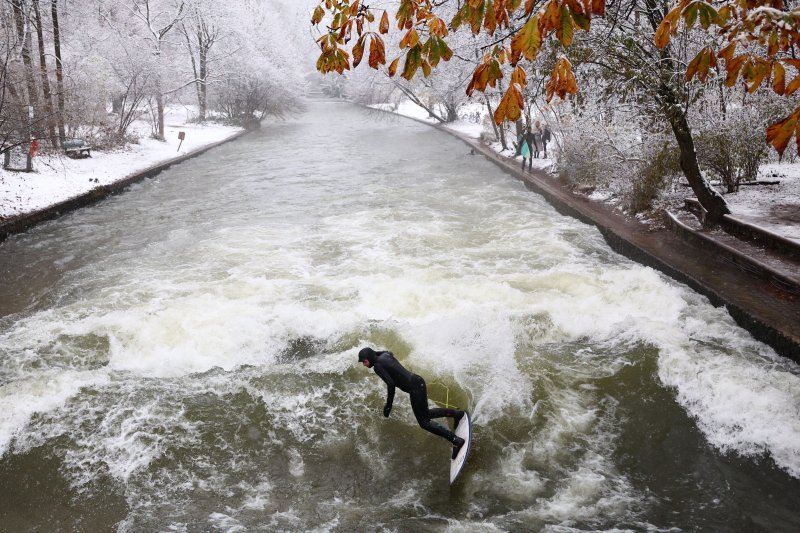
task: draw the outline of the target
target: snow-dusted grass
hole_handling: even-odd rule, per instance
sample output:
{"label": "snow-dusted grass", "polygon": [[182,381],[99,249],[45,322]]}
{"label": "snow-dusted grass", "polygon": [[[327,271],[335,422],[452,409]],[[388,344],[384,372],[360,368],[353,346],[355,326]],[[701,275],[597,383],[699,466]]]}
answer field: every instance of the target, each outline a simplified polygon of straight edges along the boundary
{"label": "snow-dusted grass", "polygon": [[[150,137],[150,125],[142,121],[133,124],[132,132],[141,137],[139,143],[114,151],[101,151],[93,150],[90,158],[72,159],[60,153],[38,156],[33,159],[34,173],[0,171],[0,220],[35,212],[86,193],[97,187],[110,184],[157,164],[225,139],[241,131],[241,128],[232,127],[209,123],[205,125],[186,123],[192,112],[183,108],[172,108],[166,116],[165,141],[157,141]],[[185,132],[185,138],[179,149],[179,131]]]}

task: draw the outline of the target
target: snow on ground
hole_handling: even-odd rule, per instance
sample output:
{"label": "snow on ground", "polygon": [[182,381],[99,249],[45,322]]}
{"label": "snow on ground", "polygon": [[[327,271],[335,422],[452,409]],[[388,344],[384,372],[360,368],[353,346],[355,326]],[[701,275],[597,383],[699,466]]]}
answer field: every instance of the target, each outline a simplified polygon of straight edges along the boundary
{"label": "snow on ground", "polygon": [[[115,151],[98,151],[93,149],[90,158],[72,159],[60,153],[38,156],[33,159],[34,173],[0,170],[0,220],[34,212],[81,195],[97,187],[115,182],[157,164],[225,139],[241,131],[241,128],[232,127],[209,123],[204,125],[187,123],[192,111],[183,107],[170,109],[166,117],[165,142],[150,138],[150,124],[142,121],[133,124],[132,132],[140,136],[140,142]],[[182,145],[178,137],[180,130],[186,133]]]}
{"label": "snow on ground", "polygon": [[734,216],[794,240],[800,242],[800,163],[774,163],[761,166],[759,170],[758,180],[763,182],[778,181],[779,183],[772,185],[741,186],[739,191],[725,196]]}
{"label": "snow on ground", "polygon": [[[737,193],[723,194],[734,216],[788,238],[800,242],[800,162],[794,163],[773,163],[763,165],[759,172],[758,181],[779,181],[777,185],[743,185]],[[486,109],[479,105],[473,104],[462,111],[462,119],[442,126],[467,135],[478,140],[484,131],[488,131]],[[372,107],[435,124],[436,120],[429,116],[428,111],[407,100],[397,105],[379,104]],[[684,198],[692,195],[690,189],[684,188],[661,200],[661,204],[674,210],[682,207]],[[619,208],[618,200],[612,190],[598,189],[592,192],[589,198],[596,201],[607,202],[611,208]],[[552,170],[554,153],[548,152],[548,158],[533,159],[532,166],[542,170]],[[507,157],[514,157],[514,150],[504,150],[499,142],[488,144],[496,152]],[[640,219],[646,223],[661,224],[661,216],[650,219],[643,215]],[[521,155],[514,158],[522,165]]]}
{"label": "snow on ground", "polygon": [[[474,139],[478,139],[484,131],[480,106],[468,107],[461,110],[462,119],[442,126],[460,133]],[[430,116],[427,110],[415,104],[409,100],[405,100],[396,106],[389,104],[375,104],[368,107],[398,114],[404,116],[426,122],[432,124],[439,124],[437,120]]]}
{"label": "snow on ground", "polygon": [[[452,130],[473,139],[480,139],[482,135],[487,129],[486,125],[487,115],[486,110],[478,104],[464,106],[460,111],[461,119],[450,123],[441,124],[444,128]],[[429,123],[439,125],[438,121],[429,115],[428,111],[409,100],[405,100],[396,106],[389,104],[373,104],[368,107],[390,112]],[[503,150],[502,145],[497,142],[489,144],[491,148],[500,154],[509,157],[514,157],[514,149]],[[533,159],[533,167],[543,169],[552,166],[552,159]],[[522,160],[521,155],[516,157],[521,164]]]}
{"label": "snow on ground", "polygon": [[[141,137],[139,143],[119,150],[106,152],[93,150],[91,158],[72,159],[60,154],[37,156],[34,160],[34,173],[0,171],[0,220],[34,212],[85,193],[96,187],[112,183],[149,167],[230,137],[242,129],[215,124],[190,124],[189,119],[193,114],[191,107],[170,108],[166,118],[166,142],[157,141],[149,137],[150,125],[143,121],[134,124],[133,131]],[[780,181],[774,185],[742,186],[739,192],[725,195],[734,216],[800,242],[800,163],[774,163],[762,166],[759,175],[760,181]],[[489,130],[486,110],[477,103],[461,110],[461,119],[444,127],[478,140],[484,132]],[[422,108],[407,100],[396,106],[389,104],[379,104],[372,107],[435,124],[435,120]],[[555,154],[551,152],[548,158],[533,159],[533,167],[544,170],[551,168]],[[592,199],[613,204],[613,198],[599,190],[592,193]],[[513,157],[513,150],[503,150],[498,142],[490,146],[501,155]],[[678,191],[673,203],[679,207],[684,197],[692,194],[687,191]],[[186,137],[179,149],[178,131],[186,132]],[[521,163],[521,156],[515,157]]]}

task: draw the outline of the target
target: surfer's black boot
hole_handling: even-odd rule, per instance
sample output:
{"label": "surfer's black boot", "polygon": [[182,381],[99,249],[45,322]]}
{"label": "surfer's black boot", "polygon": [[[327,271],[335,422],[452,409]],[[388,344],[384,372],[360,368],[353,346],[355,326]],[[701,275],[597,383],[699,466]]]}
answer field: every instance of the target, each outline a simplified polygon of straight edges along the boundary
{"label": "surfer's black boot", "polygon": [[453,448],[452,457],[450,457],[454,460],[465,443],[465,440],[459,437],[455,436],[453,439]]}
{"label": "surfer's black boot", "polygon": [[453,417],[454,421],[454,427],[457,428],[460,422],[464,416],[465,415],[465,411],[456,411],[457,414]]}

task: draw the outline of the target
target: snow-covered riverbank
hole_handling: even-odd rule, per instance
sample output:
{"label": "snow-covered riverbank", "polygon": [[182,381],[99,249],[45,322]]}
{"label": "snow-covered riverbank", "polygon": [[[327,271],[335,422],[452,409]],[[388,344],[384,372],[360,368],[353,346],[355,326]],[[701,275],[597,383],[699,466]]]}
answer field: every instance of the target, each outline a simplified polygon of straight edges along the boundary
{"label": "snow-covered riverbank", "polygon": [[[737,193],[723,193],[734,216],[788,238],[800,242],[800,162],[763,164],[759,172],[759,180],[770,184],[742,186]],[[484,121],[488,120],[485,108],[477,105],[472,110],[465,113],[465,119],[441,126],[478,140],[485,130]],[[371,107],[433,124],[440,124],[425,110],[408,100],[395,105],[375,105]],[[691,190],[679,185],[672,191],[664,192],[657,202],[657,206],[673,210],[681,208],[685,197],[692,196]],[[613,191],[619,188],[610,183],[607,187],[597,187],[590,194],[589,199],[608,203],[611,208],[620,209],[620,202]],[[553,164],[557,153],[551,153],[548,159],[541,158],[533,160],[533,167],[547,171]],[[514,154],[512,150],[504,150],[498,141],[489,145],[498,153],[511,158]],[[642,216],[642,222],[660,224],[663,219],[659,216],[651,220]],[[521,163],[521,156],[516,157]]]}
{"label": "snow-covered riverbank", "polygon": [[[0,222],[33,213],[82,195],[98,187],[115,183],[150,167],[231,137],[242,129],[210,123],[201,125],[189,122],[190,110],[181,108],[172,110],[168,116],[165,141],[156,141],[148,136],[149,125],[143,121],[135,125],[141,138],[139,142],[115,151],[92,150],[92,158],[72,159],[61,154],[41,155],[34,159],[34,173],[0,171]],[[800,163],[775,163],[762,166],[760,179],[780,182],[772,185],[748,186],[736,193],[724,195],[735,215],[791,239],[800,240]],[[485,111],[476,105],[472,113],[466,113],[464,119],[444,126],[449,129],[478,140],[485,129],[483,123]],[[377,105],[372,107],[434,124],[438,124],[425,110],[406,100],[397,106]],[[662,198],[660,203],[669,206],[681,204],[684,196],[690,195],[688,188],[673,191],[670,198]],[[607,190],[595,190],[591,197],[614,206],[616,202],[611,187]],[[534,159],[533,165],[541,170],[552,166],[554,153],[549,159]],[[494,143],[493,147],[498,153],[511,157],[513,153]],[[186,132],[183,144],[178,137],[178,132]]]}
{"label": "snow-covered riverbank", "polygon": [[[144,123],[138,124],[141,136],[139,142],[114,151],[92,150],[90,158],[73,159],[59,153],[38,156],[33,159],[34,173],[0,170],[0,222],[33,213],[82,195],[98,187],[112,184],[160,163],[198,150],[231,137],[243,130],[239,128],[212,123],[203,124],[189,123],[187,119],[192,114],[176,110],[167,116],[165,141],[158,141],[145,134],[149,126]],[[179,138],[179,132],[185,132],[183,143]]]}

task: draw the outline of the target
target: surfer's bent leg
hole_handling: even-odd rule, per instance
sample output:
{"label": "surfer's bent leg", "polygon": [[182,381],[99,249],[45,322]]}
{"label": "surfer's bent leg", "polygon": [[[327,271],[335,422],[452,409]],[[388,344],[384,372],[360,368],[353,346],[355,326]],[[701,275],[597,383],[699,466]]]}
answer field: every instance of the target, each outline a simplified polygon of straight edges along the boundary
{"label": "surfer's bent leg", "polygon": [[464,417],[465,411],[451,409],[437,408],[427,410],[430,419],[438,418],[449,417],[454,419],[455,427],[457,427],[460,421]]}
{"label": "surfer's bent leg", "polygon": [[425,380],[418,376],[412,377],[412,387],[409,393],[413,412],[420,426],[425,430],[447,439],[450,443],[455,443],[456,439],[461,440],[455,434],[439,424],[432,422],[431,418],[439,417],[448,415],[431,416],[440,409],[429,410],[428,404]]}

